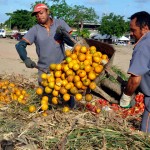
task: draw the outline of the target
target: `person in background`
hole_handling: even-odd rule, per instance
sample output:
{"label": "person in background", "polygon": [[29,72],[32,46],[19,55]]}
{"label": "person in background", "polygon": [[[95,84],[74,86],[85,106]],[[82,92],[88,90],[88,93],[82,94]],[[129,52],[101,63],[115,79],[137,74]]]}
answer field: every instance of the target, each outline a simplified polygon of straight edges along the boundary
{"label": "person in background", "polygon": [[130,18],[130,35],[134,37],[136,42],[130,63],[129,69],[128,70],[128,74],[130,74],[128,81],[120,100],[120,106],[126,108],[126,107],[130,107],[130,101],[131,103],[133,93],[135,92],[137,88],[144,94],[145,98],[144,97],[145,109],[142,117],[141,130],[140,128],[141,131],[150,133],[150,14],[144,11],[143,11],[133,14]]}
{"label": "person in background", "polygon": [[[65,50],[64,43],[68,44],[68,45],[73,47],[75,43],[72,40],[70,35],[68,34],[72,32],[72,30],[64,20],[59,19],[55,19],[50,16],[50,12],[48,8],[45,4],[40,3],[36,5],[35,6],[32,15],[33,16],[35,16],[37,20],[37,24],[35,25],[31,28],[29,30],[25,35],[20,42],[15,45],[18,53],[21,59],[25,64],[27,68],[39,68],[38,73],[39,76],[38,81],[40,86],[41,84],[41,77],[40,77],[43,72],[39,70],[43,70],[45,72],[49,73],[49,65],[53,63],[57,64],[62,62],[62,61],[65,57]],[[28,45],[32,45],[34,43],[36,47],[36,52],[38,56],[38,61],[36,66],[36,64],[27,54],[26,48]]]}

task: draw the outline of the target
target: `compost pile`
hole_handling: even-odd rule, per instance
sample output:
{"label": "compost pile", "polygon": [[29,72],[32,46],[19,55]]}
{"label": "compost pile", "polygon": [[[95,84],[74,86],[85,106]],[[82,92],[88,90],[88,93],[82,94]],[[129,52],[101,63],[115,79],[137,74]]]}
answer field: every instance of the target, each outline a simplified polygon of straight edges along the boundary
{"label": "compost pile", "polygon": [[[87,110],[81,103],[75,108],[66,113],[62,113],[62,106],[57,107],[52,107],[47,110],[47,116],[42,115],[43,111],[37,109],[34,113],[30,113],[28,109],[30,105],[34,104],[35,105],[39,103],[39,98],[36,93],[36,87],[33,82],[30,82],[29,79],[25,79],[23,76],[17,75],[12,75],[10,76],[1,76],[1,83],[5,81],[6,85],[11,83],[11,85],[15,84],[15,87],[19,87],[28,93],[28,98],[26,99],[26,103],[20,103],[20,101],[14,100],[10,102],[3,104],[0,109],[0,141],[5,139],[13,142],[15,149],[32,149],[30,150],[39,149],[47,150],[52,149],[125,149],[150,149],[150,138],[146,135],[138,131],[141,119],[141,113],[129,113],[124,118],[120,113],[121,111],[115,111],[116,107],[108,111],[107,109],[102,109],[102,106],[110,106],[107,101],[99,98],[100,97],[93,96],[93,100],[90,105],[95,106],[95,102],[102,103],[101,110],[98,114],[91,110]],[[137,100],[142,99],[138,96]],[[131,109],[126,109],[127,112]],[[119,106],[118,105],[117,110],[118,110]]]}

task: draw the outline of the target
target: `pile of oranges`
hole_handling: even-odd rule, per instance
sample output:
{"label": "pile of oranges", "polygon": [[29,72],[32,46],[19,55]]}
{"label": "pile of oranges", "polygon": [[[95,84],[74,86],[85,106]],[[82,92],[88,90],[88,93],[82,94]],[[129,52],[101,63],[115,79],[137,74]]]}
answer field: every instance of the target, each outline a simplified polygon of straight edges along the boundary
{"label": "pile of oranges", "polygon": [[[109,59],[107,55],[97,51],[96,47],[94,46],[87,47],[87,46],[76,44],[72,51],[68,50],[65,51],[66,57],[64,61],[62,63],[58,64],[50,64],[49,68],[50,70],[50,74],[45,74],[44,72],[41,76],[42,80],[41,85],[42,83],[43,88],[39,87],[35,90],[38,95],[42,95],[41,106],[42,110],[44,110],[44,111],[48,109],[49,99],[48,101],[48,96],[42,96],[44,92],[47,95],[51,95],[51,103],[55,105],[59,104],[60,102],[60,97],[64,102],[68,102],[70,99],[70,95],[74,96],[75,100],[79,101],[83,100],[83,92],[84,94],[87,88],[92,89],[92,90],[96,88],[96,84],[94,81],[97,77],[103,71],[104,65],[108,63]],[[92,99],[92,95],[90,94],[86,94],[85,96],[85,100],[87,101],[91,101]],[[69,109],[65,109],[65,110],[69,111]]]}
{"label": "pile of oranges", "polygon": [[27,100],[29,96],[29,93],[28,95],[27,91],[20,87],[16,85],[12,82],[11,82],[8,80],[1,80],[0,83],[0,104],[3,105],[11,103],[12,101],[16,101],[20,103],[21,104],[26,104]]}

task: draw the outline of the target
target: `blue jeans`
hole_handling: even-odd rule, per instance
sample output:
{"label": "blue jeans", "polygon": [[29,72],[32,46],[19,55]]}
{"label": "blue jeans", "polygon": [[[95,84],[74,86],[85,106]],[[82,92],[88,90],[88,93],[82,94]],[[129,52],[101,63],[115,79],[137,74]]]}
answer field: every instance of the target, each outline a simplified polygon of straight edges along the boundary
{"label": "blue jeans", "polygon": [[150,133],[150,97],[145,97],[144,101],[145,103],[145,109],[142,117],[141,130],[142,131],[148,133]]}

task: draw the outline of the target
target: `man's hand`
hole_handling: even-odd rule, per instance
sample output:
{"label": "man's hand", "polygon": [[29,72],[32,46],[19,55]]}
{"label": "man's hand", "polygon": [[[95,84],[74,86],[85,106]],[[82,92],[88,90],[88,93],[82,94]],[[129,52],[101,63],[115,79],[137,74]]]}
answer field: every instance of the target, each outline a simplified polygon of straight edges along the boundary
{"label": "man's hand", "polygon": [[131,106],[130,101],[131,103],[132,97],[133,96],[129,96],[123,93],[120,100],[120,106],[124,108],[130,108]]}
{"label": "man's hand", "polygon": [[24,59],[24,62],[27,68],[34,68],[36,65],[36,63],[29,58],[28,57],[25,61]]}
{"label": "man's hand", "polygon": [[66,30],[66,29],[61,26],[58,26],[56,32],[57,35],[61,36],[64,42],[68,45],[73,47],[74,46],[76,42],[70,35]]}

